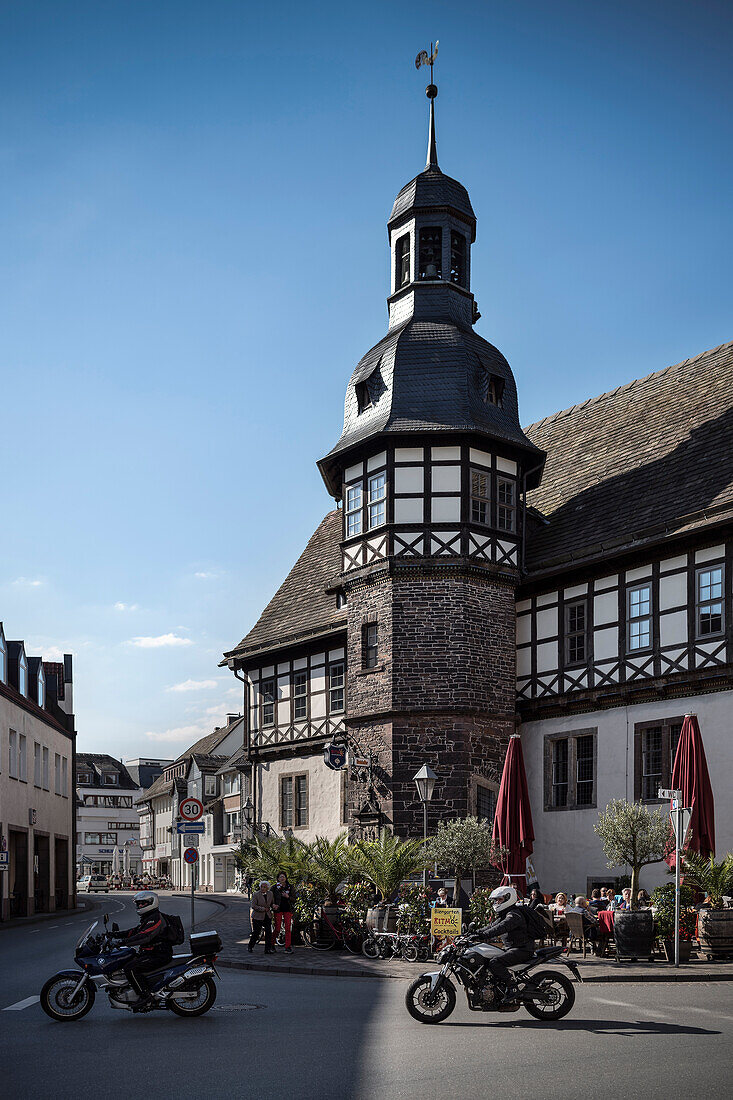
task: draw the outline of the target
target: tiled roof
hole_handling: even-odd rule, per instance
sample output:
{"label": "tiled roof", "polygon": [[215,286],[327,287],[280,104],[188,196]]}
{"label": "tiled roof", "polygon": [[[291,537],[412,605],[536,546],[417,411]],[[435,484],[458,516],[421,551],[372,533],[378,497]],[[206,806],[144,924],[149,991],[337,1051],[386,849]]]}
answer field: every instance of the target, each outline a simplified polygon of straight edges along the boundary
{"label": "tiled roof", "polygon": [[388,221],[389,226],[416,209],[431,209],[446,207],[455,210],[464,215],[469,222],[475,224],[475,216],[467,190],[460,182],[445,174],[435,165],[424,170],[402,188],[396,198]]}
{"label": "tiled roof", "polygon": [[530,574],[563,562],[595,557],[644,539],[678,533],[689,527],[714,522],[733,507],[733,343],[728,343],[548,417],[524,429],[530,440],[548,454],[541,485],[528,494],[528,502],[550,522],[531,525],[527,546],[527,564]]}
{"label": "tiled roof", "polygon": [[345,627],[346,621],[345,609],[336,607],[335,592],[325,590],[337,584],[341,567],[339,543],[341,536],[342,512],[337,509],[326,515],[310,539],[305,549],[251,630],[234,649],[225,654],[225,658],[245,658],[262,649],[300,640]]}
{"label": "tiled roof", "polygon": [[92,783],[82,785],[88,787],[111,789],[111,786],[102,782],[101,775],[106,771],[114,771],[119,773],[119,783],[114,785],[114,789],[136,789],[137,785],[124,764],[107,754],[76,752],[76,771],[78,776],[79,771],[90,770],[92,777]]}

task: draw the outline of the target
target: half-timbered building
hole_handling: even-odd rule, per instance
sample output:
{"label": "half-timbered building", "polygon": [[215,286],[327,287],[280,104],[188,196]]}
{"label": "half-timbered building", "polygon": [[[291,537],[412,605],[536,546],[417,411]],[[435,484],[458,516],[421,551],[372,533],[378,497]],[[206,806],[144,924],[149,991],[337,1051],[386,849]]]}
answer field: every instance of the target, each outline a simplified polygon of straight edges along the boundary
{"label": "half-timbered building", "polygon": [[[347,828],[357,835],[385,824],[400,834],[419,833],[423,824],[412,776],[425,761],[439,774],[430,821],[471,813],[491,818],[508,736],[521,730],[534,811],[536,867],[544,884],[583,886],[609,875],[592,827],[598,810],[614,796],[653,800],[666,782],[683,715],[693,709],[700,719],[716,792],[721,849],[732,846],[733,821],[726,796],[733,754],[729,720],[733,665],[731,582],[733,576],[733,344],[719,348],[521,428],[515,380],[504,355],[473,330],[479,314],[471,286],[471,254],[477,223],[466,189],[438,167],[432,101],[427,165],[397,196],[388,224],[391,265],[388,333],[359,362],[347,386],[342,434],[318,465],[335,503],[256,624],[223,660],[245,684],[246,746],[252,769],[253,822],[308,839]],[[324,766],[323,747],[337,738],[348,742],[356,766],[335,772]]]}

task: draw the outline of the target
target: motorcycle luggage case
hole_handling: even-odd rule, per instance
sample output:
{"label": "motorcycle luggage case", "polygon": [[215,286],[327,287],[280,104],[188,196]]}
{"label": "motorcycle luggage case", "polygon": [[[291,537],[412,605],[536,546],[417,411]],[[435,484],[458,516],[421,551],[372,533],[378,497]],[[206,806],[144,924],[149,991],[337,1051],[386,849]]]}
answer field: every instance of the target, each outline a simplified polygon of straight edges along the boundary
{"label": "motorcycle luggage case", "polygon": [[218,954],[222,947],[222,943],[217,931],[206,931],[199,933],[192,933],[189,938],[191,951],[194,956]]}

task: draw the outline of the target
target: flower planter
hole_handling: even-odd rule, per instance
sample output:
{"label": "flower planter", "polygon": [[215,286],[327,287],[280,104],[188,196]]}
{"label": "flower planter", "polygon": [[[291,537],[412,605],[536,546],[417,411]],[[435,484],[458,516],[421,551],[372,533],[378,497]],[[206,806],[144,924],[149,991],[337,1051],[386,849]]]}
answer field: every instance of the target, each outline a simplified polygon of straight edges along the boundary
{"label": "flower planter", "polygon": [[616,911],[614,915],[614,936],[617,958],[627,958],[635,961],[640,958],[651,960],[653,956],[654,938],[653,916],[651,910]]}
{"label": "flower planter", "polygon": [[395,932],[397,921],[397,911],[395,906],[389,905],[390,906],[376,907],[371,908],[367,911],[366,920],[367,927],[375,931],[384,932]]}
{"label": "flower planter", "polygon": [[[680,963],[686,963],[690,961],[692,945],[692,941],[680,939],[679,944],[679,959]],[[665,939],[662,942],[665,955],[668,962],[673,964],[675,961],[675,946],[674,939]]]}
{"label": "flower planter", "polygon": [[698,940],[701,949],[709,961],[717,957],[726,957],[733,954],[733,910],[700,909],[698,920]]}

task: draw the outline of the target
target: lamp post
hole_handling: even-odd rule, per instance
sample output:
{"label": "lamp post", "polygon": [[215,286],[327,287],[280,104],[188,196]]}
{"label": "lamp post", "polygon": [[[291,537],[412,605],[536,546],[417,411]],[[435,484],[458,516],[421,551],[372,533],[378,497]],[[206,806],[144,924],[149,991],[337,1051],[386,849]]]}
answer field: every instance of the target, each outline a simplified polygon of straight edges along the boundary
{"label": "lamp post", "polygon": [[[428,833],[428,803],[432,798],[437,777],[436,773],[432,769],[429,765],[424,764],[413,777],[417,789],[419,798],[423,805],[424,840],[427,841]],[[425,889],[427,885],[427,864],[423,869],[423,888]]]}
{"label": "lamp post", "polygon": [[248,797],[243,807],[244,818],[247,825],[250,829],[252,826],[252,820],[254,807],[251,798]]}

